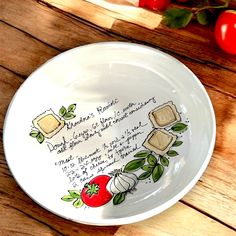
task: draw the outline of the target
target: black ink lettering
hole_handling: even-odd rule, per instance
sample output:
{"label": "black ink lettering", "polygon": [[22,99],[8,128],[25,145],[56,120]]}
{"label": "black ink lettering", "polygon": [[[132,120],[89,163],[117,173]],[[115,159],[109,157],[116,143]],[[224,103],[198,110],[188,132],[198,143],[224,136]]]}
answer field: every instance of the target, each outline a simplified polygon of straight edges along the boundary
{"label": "black ink lettering", "polygon": [[100,106],[96,108],[99,115],[103,113],[111,107],[118,103],[120,101],[117,99],[115,99],[111,101],[107,103],[108,104],[104,106]]}
{"label": "black ink lettering", "polygon": [[61,160],[57,162],[55,162],[56,167],[57,166],[61,166],[66,164],[75,159],[74,158],[71,154],[69,157],[63,160]]}
{"label": "black ink lettering", "polygon": [[94,113],[89,113],[88,115],[83,117],[79,117],[79,120],[75,122],[72,122],[70,121],[66,123],[67,131],[75,127],[80,124],[89,120],[95,117]]}

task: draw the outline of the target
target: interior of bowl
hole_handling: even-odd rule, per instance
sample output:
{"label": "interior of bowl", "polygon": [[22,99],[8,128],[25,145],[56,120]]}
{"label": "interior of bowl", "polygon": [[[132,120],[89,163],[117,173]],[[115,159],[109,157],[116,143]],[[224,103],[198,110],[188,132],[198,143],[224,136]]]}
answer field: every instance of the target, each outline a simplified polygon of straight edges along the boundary
{"label": "interior of bowl", "polygon": [[[213,109],[209,98],[205,90],[193,73],[177,60],[159,51],[140,45],[125,43],[100,43],[77,48],[60,55],[47,63],[31,75],[17,93],[9,109],[4,128],[4,145],[7,161],[15,178],[28,195],[45,208],[63,217],[84,223],[101,225],[124,224],[144,219],[160,212],[171,206],[190,190],[203,173],[210,159],[213,149],[215,137],[215,121]],[[73,189],[81,191],[89,180],[99,175],[108,175],[115,170],[125,170],[126,164],[135,159],[134,154],[145,149],[144,142],[147,137],[156,127],[150,119],[150,111],[167,103],[172,103],[181,119],[177,122],[185,125],[185,129],[175,134],[172,129],[173,124],[165,127],[166,132],[170,133],[183,143],[179,146],[172,148],[177,153],[173,156],[165,154],[157,156],[166,156],[169,164],[163,166],[163,174],[157,182],[153,181],[152,175],[145,179],[139,180],[136,188],[126,194],[125,201],[117,205],[111,202],[100,207],[92,207],[76,208],[63,202],[61,198],[68,190]],[[42,112],[49,109],[58,110],[65,104],[76,104],[76,116],[73,121],[67,121],[65,126],[53,139],[48,139],[40,145],[28,135],[33,119]],[[81,161],[81,157],[96,151],[96,149],[101,149],[101,165],[97,162],[89,163],[87,173],[82,181],[79,177],[75,185],[64,172],[62,161],[72,157],[78,173],[82,173],[82,169],[86,167],[86,162]],[[121,117],[126,112],[126,116],[100,132],[65,151],[58,153],[59,147],[65,140],[69,141],[78,139],[80,133],[97,123],[101,126],[109,123],[108,117],[114,116]],[[126,155],[124,151],[120,151],[114,146],[113,151],[113,163],[108,166],[104,165],[108,157],[104,145],[113,142],[128,133],[136,129],[140,130],[139,134],[122,144],[129,147]],[[142,174],[143,168],[130,171],[138,177]],[[82,122],[81,118],[88,117],[88,113],[92,118]],[[18,150],[11,147],[15,146],[22,147]],[[13,135],[12,128],[18,130]],[[135,107],[135,112],[129,112]],[[20,115],[24,110],[24,116]]]}

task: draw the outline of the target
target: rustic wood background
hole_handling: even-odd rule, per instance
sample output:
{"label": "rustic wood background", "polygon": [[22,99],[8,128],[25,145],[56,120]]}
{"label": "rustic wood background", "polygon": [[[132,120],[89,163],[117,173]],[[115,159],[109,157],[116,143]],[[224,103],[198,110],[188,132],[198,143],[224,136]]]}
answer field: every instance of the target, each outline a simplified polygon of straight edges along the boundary
{"label": "rustic wood background", "polygon": [[[203,27],[194,22],[188,28],[176,30],[170,29],[160,24],[162,17],[161,13],[114,3],[117,1],[81,0],[0,0],[0,145],[0,235],[94,235],[114,235],[118,236],[137,235],[182,235],[225,235],[229,236],[236,235],[236,139],[236,56],[227,55],[218,48],[214,40],[213,31],[213,26]],[[214,153],[207,170],[194,188],[182,200],[166,211],[150,219],[137,223],[123,226],[105,227],[88,226],[72,222],[56,216],[37,205],[22,191],[13,178],[7,166],[2,145],[2,138],[4,118],[9,104],[16,90],[35,69],[52,57],[66,50],[82,45],[102,41],[128,41],[148,45],[166,52],[180,60],[196,74],[205,87],[212,101],[215,110],[217,123],[217,138]]]}

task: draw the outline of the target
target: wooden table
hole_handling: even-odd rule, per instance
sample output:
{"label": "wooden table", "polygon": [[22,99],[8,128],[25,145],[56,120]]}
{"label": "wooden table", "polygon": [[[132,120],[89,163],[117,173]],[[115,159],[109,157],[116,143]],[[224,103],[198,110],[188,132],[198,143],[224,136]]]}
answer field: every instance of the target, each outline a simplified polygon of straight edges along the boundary
{"label": "wooden table", "polygon": [[[119,4],[112,4],[113,1],[51,0],[0,0],[0,129],[1,135],[0,142],[0,235],[89,235],[114,235],[118,236],[135,235],[215,235],[235,235],[236,223],[236,87],[236,56],[227,55],[218,48],[214,41],[213,28],[200,26],[194,23],[185,29],[173,30],[159,24],[162,16],[153,12]],[[147,45],[164,51],[174,56],[191,69],[198,77],[204,85],[212,101],[215,110],[217,122],[217,138],[214,153],[207,170],[194,188],[181,200],[171,208],[156,216],[141,222],[129,225],[109,227],[99,227],[83,225],[66,220],[55,215],[42,208],[30,199],[21,189],[12,177],[5,160],[2,143],[3,123],[7,108],[14,94],[19,87],[34,70],[50,58],[68,49],[78,46],[101,41],[129,41]]]}

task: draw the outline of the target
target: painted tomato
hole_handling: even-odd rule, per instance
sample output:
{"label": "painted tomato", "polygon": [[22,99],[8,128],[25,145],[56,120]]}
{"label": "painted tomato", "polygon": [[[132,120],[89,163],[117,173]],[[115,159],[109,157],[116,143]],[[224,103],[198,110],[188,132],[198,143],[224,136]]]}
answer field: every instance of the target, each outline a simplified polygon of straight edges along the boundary
{"label": "painted tomato", "polygon": [[107,203],[111,200],[113,196],[106,188],[107,185],[111,177],[107,175],[101,175],[92,179],[89,183],[85,184],[85,185],[81,193],[81,198],[84,203],[88,206],[93,207],[98,207],[103,205]]}
{"label": "painted tomato", "polygon": [[170,4],[170,0],[139,0],[139,5],[140,7],[144,7],[154,10],[165,10],[168,6]]}
{"label": "painted tomato", "polygon": [[226,52],[230,54],[236,54],[236,11],[232,10],[227,10],[222,13],[221,13],[216,22],[215,29],[215,37],[216,41],[220,47],[221,48]]}

